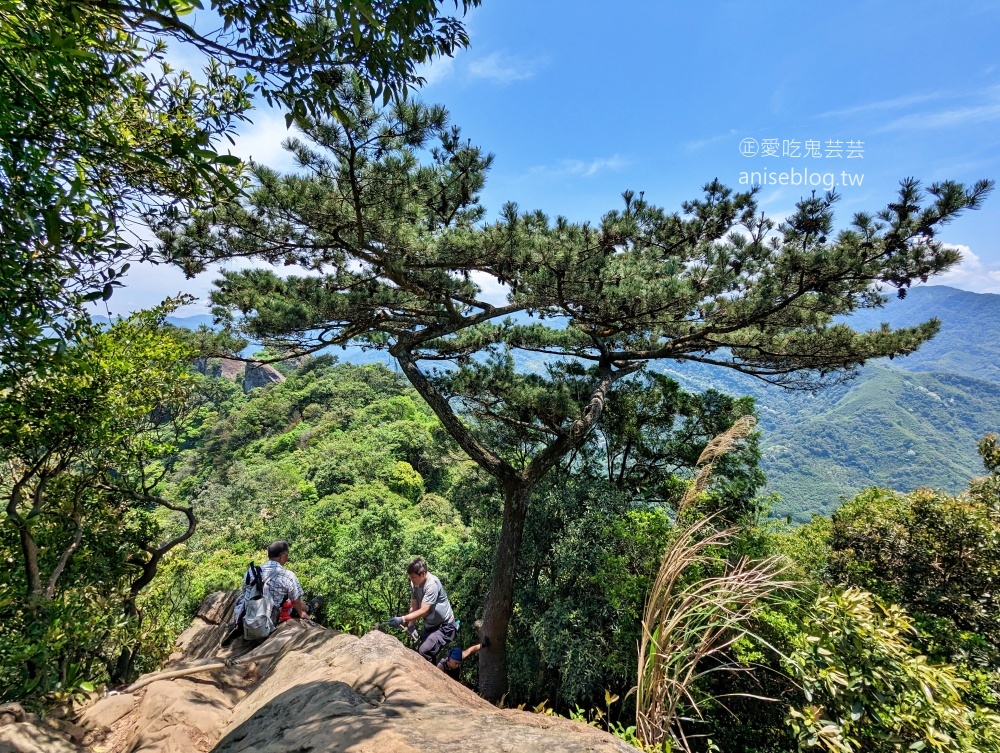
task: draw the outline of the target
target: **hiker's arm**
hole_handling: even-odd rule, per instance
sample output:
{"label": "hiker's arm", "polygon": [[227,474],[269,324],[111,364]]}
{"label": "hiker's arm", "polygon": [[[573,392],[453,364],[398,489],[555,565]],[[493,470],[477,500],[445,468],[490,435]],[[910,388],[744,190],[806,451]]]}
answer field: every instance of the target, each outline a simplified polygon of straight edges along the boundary
{"label": "hiker's arm", "polygon": [[403,620],[408,623],[412,623],[415,622],[426,615],[431,611],[432,605],[428,604],[424,604],[414,609],[414,602],[411,602],[411,611],[403,616]]}
{"label": "hiker's arm", "polygon": [[292,607],[297,610],[301,618],[309,614],[309,610],[308,605],[301,596],[292,603]]}
{"label": "hiker's arm", "polygon": [[476,653],[483,648],[481,644],[477,643],[463,650],[462,656],[463,660],[467,659],[471,655]]}
{"label": "hiker's arm", "polygon": [[[411,597],[409,608],[409,612],[413,612],[419,608],[420,604],[416,599]],[[401,619],[403,619],[404,625],[408,625],[410,624],[406,616]]]}

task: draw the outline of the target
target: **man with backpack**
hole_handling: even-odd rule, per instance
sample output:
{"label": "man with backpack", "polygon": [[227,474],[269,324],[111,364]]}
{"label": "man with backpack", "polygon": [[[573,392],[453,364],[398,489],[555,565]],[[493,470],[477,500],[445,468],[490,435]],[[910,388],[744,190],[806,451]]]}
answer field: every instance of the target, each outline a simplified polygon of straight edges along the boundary
{"label": "man with backpack", "polygon": [[410,612],[400,617],[393,617],[389,622],[390,627],[408,627],[423,617],[424,623],[419,639],[418,653],[432,663],[438,651],[455,638],[457,630],[453,611],[440,579],[430,573],[423,558],[418,557],[410,562],[407,571],[411,586]]}
{"label": "man with backpack", "polygon": [[291,606],[302,618],[310,612],[303,598],[304,593],[295,574],[284,567],[289,559],[289,546],[286,540],[276,540],[267,547],[268,560],[260,565],[251,564],[244,577],[242,598],[237,606],[236,625],[232,631],[222,642],[223,647],[232,640],[242,627],[243,637],[247,640],[261,640],[269,636],[278,624],[281,607],[286,600],[291,602]]}

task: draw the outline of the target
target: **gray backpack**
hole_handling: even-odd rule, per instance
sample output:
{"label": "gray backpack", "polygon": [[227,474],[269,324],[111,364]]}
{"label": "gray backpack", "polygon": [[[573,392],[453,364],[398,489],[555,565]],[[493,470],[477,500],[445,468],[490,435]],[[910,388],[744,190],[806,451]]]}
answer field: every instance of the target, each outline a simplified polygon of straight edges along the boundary
{"label": "gray backpack", "polygon": [[264,596],[266,583],[263,579],[260,566],[251,564],[244,579],[244,585],[253,587],[250,597],[245,598],[243,622],[243,636],[246,641],[261,640],[268,637],[276,628],[274,611],[271,602]]}

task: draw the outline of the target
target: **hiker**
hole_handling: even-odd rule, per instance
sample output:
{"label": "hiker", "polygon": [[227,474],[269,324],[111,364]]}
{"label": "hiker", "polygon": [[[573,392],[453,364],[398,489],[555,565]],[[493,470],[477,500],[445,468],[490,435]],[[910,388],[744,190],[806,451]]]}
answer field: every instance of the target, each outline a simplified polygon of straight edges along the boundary
{"label": "hiker", "polygon": [[390,627],[397,628],[401,626],[407,628],[423,617],[424,623],[419,638],[418,653],[432,663],[438,651],[455,638],[457,630],[453,611],[440,579],[430,573],[423,558],[417,557],[408,564],[407,572],[411,585],[410,612],[400,617],[393,617],[389,622]]}
{"label": "hiker", "polygon": [[476,653],[482,649],[489,646],[490,642],[488,637],[484,637],[481,643],[474,644],[463,650],[459,647],[455,647],[450,650],[447,656],[438,663],[437,667],[443,671],[450,677],[456,681],[460,681],[460,675],[461,663],[470,656]]}
{"label": "hiker", "polygon": [[295,574],[283,567],[289,560],[289,546],[286,540],[276,540],[267,547],[268,560],[259,566],[251,564],[244,578],[242,595],[236,611],[234,627],[220,644],[225,647],[242,630],[245,640],[260,640],[267,637],[277,626],[283,603],[288,600],[299,617],[307,616],[309,609],[303,598],[303,591]]}

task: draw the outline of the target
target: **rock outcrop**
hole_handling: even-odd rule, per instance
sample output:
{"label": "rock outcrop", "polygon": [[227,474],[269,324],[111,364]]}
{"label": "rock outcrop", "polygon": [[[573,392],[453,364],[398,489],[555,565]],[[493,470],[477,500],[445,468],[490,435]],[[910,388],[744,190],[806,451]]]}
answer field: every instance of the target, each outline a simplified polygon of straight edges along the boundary
{"label": "rock outcrop", "polygon": [[38,715],[26,712],[17,702],[0,705],[0,753],[73,753],[79,749],[75,743],[81,743],[86,732],[80,727],[55,716],[49,716],[43,720]]}
{"label": "rock outcrop", "polygon": [[[200,358],[195,361],[195,369],[205,375],[224,378],[235,381],[242,373],[244,393],[253,389],[284,381],[286,377],[271,365],[257,362],[246,362],[225,358]],[[289,362],[296,366],[303,359],[297,359]]]}
{"label": "rock outcrop", "polygon": [[243,386],[244,392],[248,392],[253,389],[284,381],[285,377],[272,366],[268,364],[247,362],[245,370]]}
{"label": "rock outcrop", "polygon": [[217,594],[207,599],[193,625],[182,635],[165,671],[175,671],[221,657],[278,655],[204,674],[157,680],[131,694],[109,695],[88,708],[78,721],[89,733],[85,741],[91,753],[190,753],[194,751],[226,753],[291,753],[398,753],[479,751],[513,753],[588,751],[595,753],[625,753],[635,750],[605,732],[564,719],[494,707],[385,633],[372,632],[361,638],[328,630],[305,620],[285,622],[264,644],[251,648],[238,639],[223,653],[217,648],[233,603],[232,595]]}

